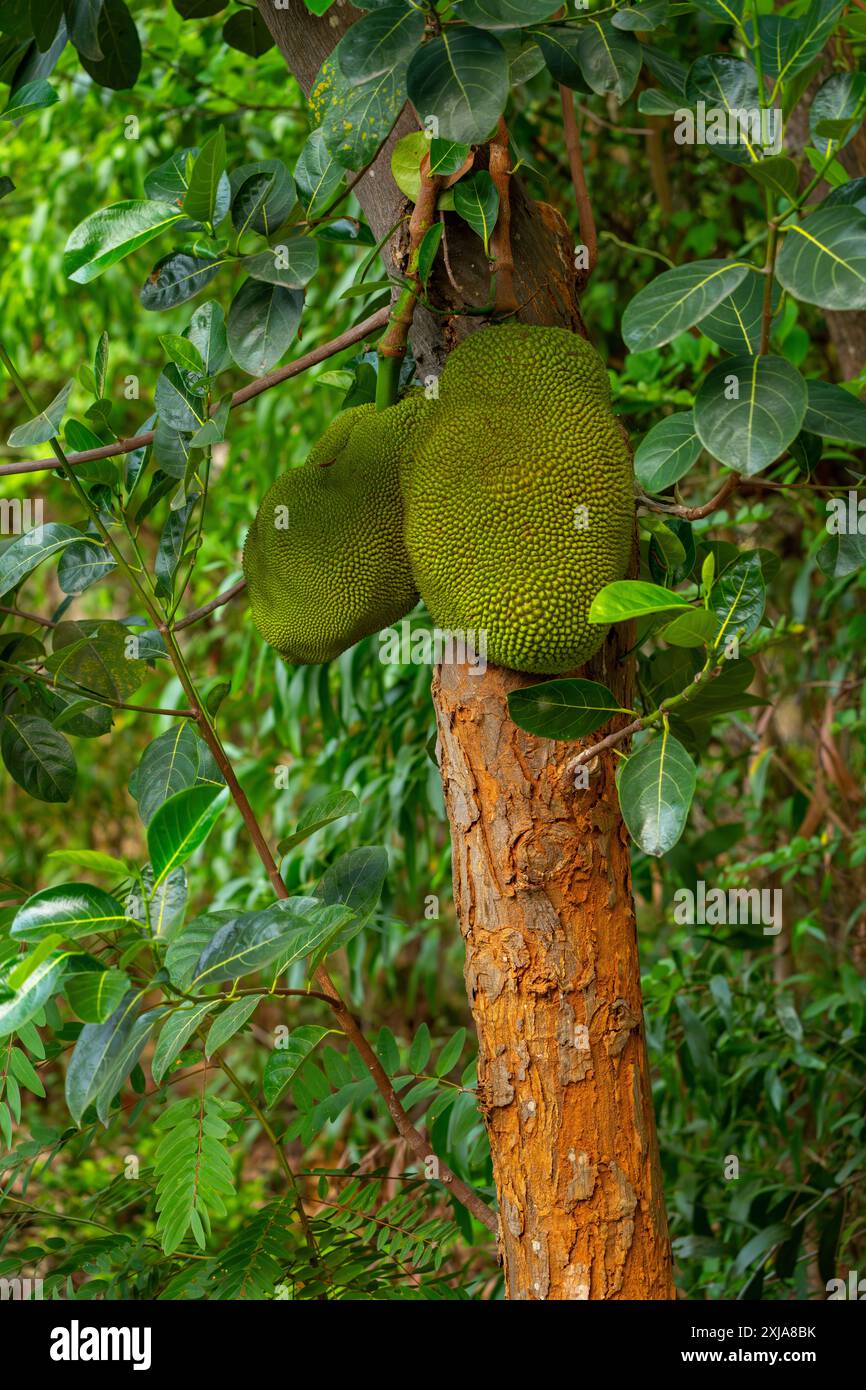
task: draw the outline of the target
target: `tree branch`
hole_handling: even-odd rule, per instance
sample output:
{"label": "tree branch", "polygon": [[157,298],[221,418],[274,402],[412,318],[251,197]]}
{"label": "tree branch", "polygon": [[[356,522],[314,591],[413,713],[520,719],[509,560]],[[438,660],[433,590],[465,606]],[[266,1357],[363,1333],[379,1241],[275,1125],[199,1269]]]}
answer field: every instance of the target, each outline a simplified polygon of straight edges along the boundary
{"label": "tree branch", "polygon": [[173,625],[175,631],[188,627],[230,601],[239,594],[245,590],[247,583],[246,579],[241,579],[206,604],[194,610],[181,620]]}
{"label": "tree branch", "polygon": [[[302,357],[255,380],[233,394],[231,404],[233,409],[364,339],[375,332],[387,322],[389,309],[383,308],[329,342],[313,349]],[[96,460],[124,455],[152,443],[154,435],[151,430],[137,436],[91,450],[67,455],[67,462],[73,466]],[[47,458],[15,464],[0,464],[0,477],[35,472],[44,472],[57,468],[57,458]],[[215,404],[211,413],[218,409]]]}
{"label": "tree branch", "polygon": [[579,132],[576,121],[573,91],[560,84],[560,92],[566,145],[578,212],[581,239],[587,250],[587,266],[585,280],[589,279],[596,265],[598,251],[596,227],[584,169]]}

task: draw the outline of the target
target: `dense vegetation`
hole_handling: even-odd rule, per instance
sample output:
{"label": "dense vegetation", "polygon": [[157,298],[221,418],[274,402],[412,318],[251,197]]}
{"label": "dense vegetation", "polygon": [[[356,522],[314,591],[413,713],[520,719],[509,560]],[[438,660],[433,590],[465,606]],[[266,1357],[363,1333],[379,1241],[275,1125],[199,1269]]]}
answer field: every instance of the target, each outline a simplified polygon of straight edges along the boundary
{"label": "dense vegetation", "polygon": [[[5,524],[0,546],[1,852],[0,863],[0,1275],[42,1277],[46,1292],[79,1298],[501,1298],[491,1232],[399,1135],[362,1050],[321,996],[323,960],[429,1149],[488,1205],[495,1201],[487,1136],[474,1097],[474,1044],[464,986],[427,666],[382,663],[374,636],[324,666],[287,667],[254,631],[242,595],[179,631],[172,625],[239,581],[242,541],[268,485],[305,456],[338,410],[376,395],[375,333],[230,411],[230,393],[365,320],[390,298],[373,236],[345,183],[367,159],[329,139],[328,76],[309,106],[255,12],[238,3],[135,4],[142,63],[127,32],[114,58],[96,56],[83,5],[44,4],[34,39],[28,4],[15,0],[0,19],[0,77],[11,90],[1,146],[0,294],[4,366],[0,464],[62,454],[53,470],[0,477],[0,499],[42,501],[47,545],[28,550]],[[641,733],[623,776],[623,811],[631,834],[655,1105],[678,1285],[689,1298],[824,1297],[826,1280],[862,1263],[866,974],[863,663],[866,526],[857,509],[866,440],[866,366],[852,367],[832,329],[840,311],[866,311],[866,167],[851,168],[866,103],[866,13],[845,4],[648,4],[602,13],[612,66],[550,33],[551,5],[524,4],[535,30],[484,28],[483,13],[513,9],[498,0],[464,0],[465,18],[508,54],[505,113],[513,157],[530,196],[558,206],[581,244],[557,83],[575,91],[599,254],[580,303],[591,339],[609,366],[614,405],[637,450],[645,606],[616,594],[610,622],[638,614]],[[672,112],[707,98],[745,106],[756,81],[785,113],[785,151],[758,161],[672,140]],[[784,929],[678,922],[675,894],[696,885],[781,891]],[[142,223],[99,264],[99,234],[72,234],[100,208],[149,199]],[[601,721],[551,727],[551,706],[530,695],[513,715],[538,732],[590,736]],[[69,469],[61,457],[153,429],[157,438],[132,452]],[[479,170],[462,215],[485,237],[497,207]],[[797,248],[787,226],[820,200],[824,250]],[[249,830],[257,822],[277,856],[289,904],[280,908]],[[724,294],[694,309],[694,262],[721,266]],[[640,790],[652,773],[669,778],[673,820],[651,816]],[[748,417],[724,393],[743,360],[759,376]],[[283,281],[258,278],[275,229],[290,248]],[[480,145],[501,112],[485,109],[446,140]],[[151,211],[185,195],[200,199],[172,224]],[[826,499],[843,499],[847,530],[834,530]],[[65,11],[78,44],[51,43]],[[658,706],[686,691],[690,700],[662,718]]]}

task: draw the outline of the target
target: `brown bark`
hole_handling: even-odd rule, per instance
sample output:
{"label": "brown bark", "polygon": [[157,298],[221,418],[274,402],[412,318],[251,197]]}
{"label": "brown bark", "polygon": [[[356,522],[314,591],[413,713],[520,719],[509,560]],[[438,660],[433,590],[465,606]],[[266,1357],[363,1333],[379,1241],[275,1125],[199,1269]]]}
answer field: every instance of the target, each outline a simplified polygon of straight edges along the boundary
{"label": "brown bark", "polygon": [[[615,789],[615,754],[602,754],[585,790],[576,790],[565,771],[580,745],[555,744],[524,734],[509,721],[505,694],[532,679],[491,666],[482,677],[453,664],[439,669],[433,683],[443,781],[453,840],[455,903],[466,945],[466,981],[479,1039],[479,1097],[490,1137],[500,1209],[500,1238],[509,1299],[667,1299],[675,1296],[646,1055],[628,844]],[[515,292],[521,320],[584,330],[575,291],[572,243],[563,219],[553,208],[530,202],[513,179],[511,221]],[[431,297],[448,315],[417,314],[411,339],[421,372],[438,371],[451,348],[479,321],[460,315],[465,306],[488,303],[489,271],[478,240],[456,219],[446,215],[448,258],[454,282],[444,270],[432,284]],[[305,89],[355,13],[340,5],[335,23],[313,19],[299,0],[279,12],[261,0],[258,6]],[[406,207],[389,176],[387,147],[356,191],[375,233],[382,235]],[[633,667],[623,657],[628,636],[613,635],[589,671],[625,698]],[[405,236],[390,247],[398,266],[405,256]]]}

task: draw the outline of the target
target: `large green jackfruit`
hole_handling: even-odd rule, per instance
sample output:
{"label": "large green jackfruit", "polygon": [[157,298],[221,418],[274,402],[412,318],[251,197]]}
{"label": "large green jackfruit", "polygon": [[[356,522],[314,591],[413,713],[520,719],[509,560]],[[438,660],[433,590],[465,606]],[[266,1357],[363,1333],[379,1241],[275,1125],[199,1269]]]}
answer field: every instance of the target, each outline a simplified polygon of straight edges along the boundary
{"label": "large green jackfruit", "polygon": [[405,550],[398,466],[427,403],[419,391],[383,412],[370,404],[346,410],[338,416],[312,450],[304,464],[279,477],[266,494],[248,534],[243,559],[253,620],[260,634],[291,663],[318,663],[331,660],[363,637],[400,620],[419,600]]}
{"label": "large green jackfruit", "polygon": [[409,459],[402,468],[407,548],[417,584],[437,628],[486,634],[487,657],[496,664],[526,672],[554,675],[583,665],[603,643],[606,629],[587,622],[591,601],[604,585],[625,577],[632,548],[634,508],[631,454],[611,408],[608,377],[601,358],[585,340],[563,329],[514,325],[477,330],[450,355]]}

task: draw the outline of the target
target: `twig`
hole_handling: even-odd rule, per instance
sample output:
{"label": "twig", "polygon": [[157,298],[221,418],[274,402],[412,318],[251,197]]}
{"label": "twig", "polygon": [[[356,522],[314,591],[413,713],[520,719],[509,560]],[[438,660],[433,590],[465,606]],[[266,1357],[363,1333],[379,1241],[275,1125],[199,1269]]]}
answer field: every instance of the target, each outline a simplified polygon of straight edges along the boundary
{"label": "twig", "polygon": [[56,628],[59,624],[35,614],[13,607],[0,604],[0,613],[3,613],[14,616],[22,620],[32,622],[47,628]]}
{"label": "twig", "polygon": [[184,618],[173,625],[175,631],[188,627],[222,606],[229,602],[246,588],[247,579],[241,579],[229,588],[221,593],[204,605],[194,610]]}
{"label": "twig", "polygon": [[395,404],[401,366],[407,351],[408,337],[417,303],[423,289],[418,268],[420,247],[427,232],[434,222],[436,215],[436,204],[442,181],[440,177],[431,175],[429,153],[425,153],[420,163],[420,190],[409,222],[410,248],[406,275],[408,283],[395,298],[387,317],[387,328],[378,345],[378,366],[376,404],[380,410]]}
{"label": "twig", "polygon": [[578,212],[581,239],[587,250],[587,267],[585,280],[588,280],[596,265],[598,252],[596,226],[585,176],[579,133],[575,113],[573,91],[560,84],[560,93],[566,145]]}
{"label": "twig", "polygon": [[690,520],[702,519],[717,509],[736,489],[742,480],[738,473],[730,473],[716,495],[707,502],[698,506],[689,506],[677,504],[666,504],[640,493],[637,500],[649,510]]}
{"label": "twig", "polygon": [[490,244],[493,262],[493,274],[495,281],[495,307],[497,313],[514,313],[518,308],[514,285],[514,263],[510,227],[511,220],[509,136],[504,117],[500,117],[496,136],[489,143],[489,171],[499,196],[499,211]]}
{"label": "twig", "polygon": [[[389,309],[383,308],[329,342],[313,349],[302,357],[257,379],[233,394],[231,402],[232,409],[312,367],[370,335],[387,323]],[[73,466],[96,460],[124,455],[152,443],[154,436],[152,430],[136,436],[91,450],[66,455],[66,462]],[[13,464],[0,464],[0,476],[49,471],[58,467],[56,457]],[[211,413],[217,409],[215,404]]]}

